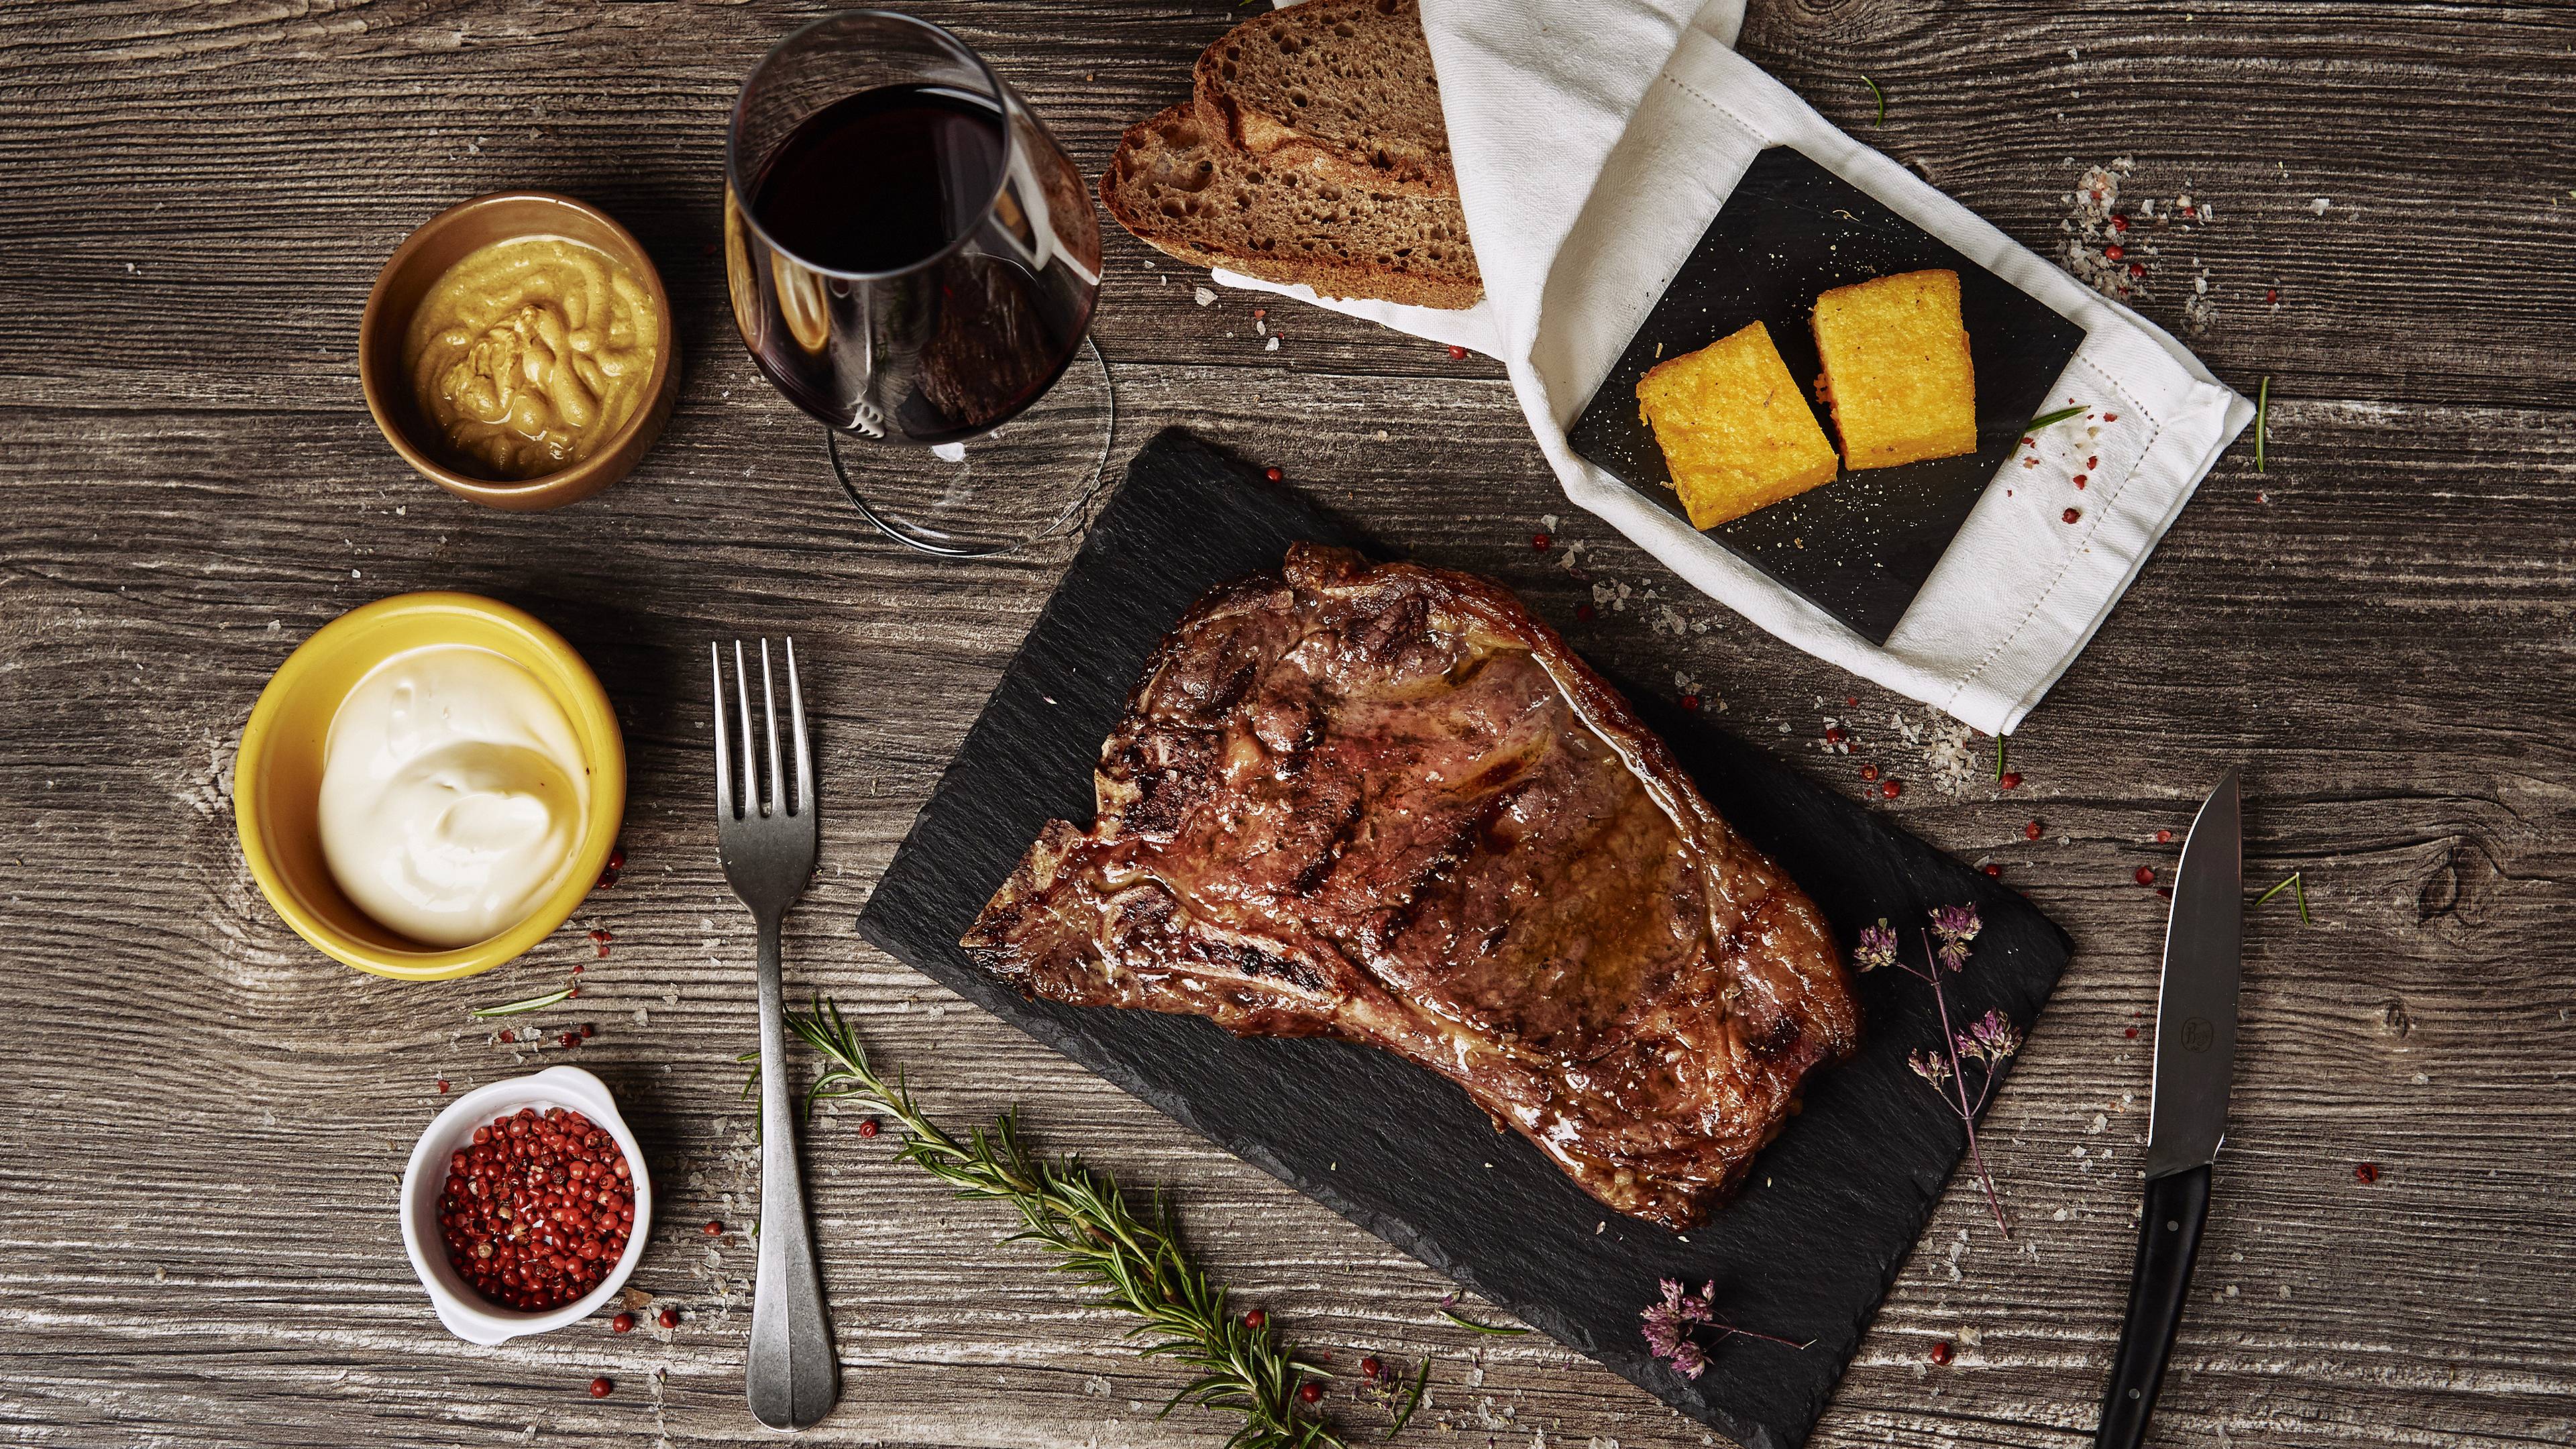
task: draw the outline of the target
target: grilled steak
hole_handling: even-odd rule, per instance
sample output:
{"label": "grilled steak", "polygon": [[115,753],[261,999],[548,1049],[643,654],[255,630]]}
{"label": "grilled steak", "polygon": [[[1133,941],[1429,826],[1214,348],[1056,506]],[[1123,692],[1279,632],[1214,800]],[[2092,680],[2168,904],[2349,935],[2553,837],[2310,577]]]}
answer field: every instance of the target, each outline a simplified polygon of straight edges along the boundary
{"label": "grilled steak", "polygon": [[1092,829],[1051,821],[961,944],[1020,990],[1058,1002],[1204,1015],[1240,1035],[1333,1036],[1386,1049],[1448,1077],[1612,1209],[1682,1228],[1698,1221],[1784,1121],[1806,1072],[1854,1046],[1859,1016],[1830,934],[1809,899],[1723,822],[1626,702],[1499,584],[1301,543],[1281,570],[1215,589],[1162,643],[1102,752]]}

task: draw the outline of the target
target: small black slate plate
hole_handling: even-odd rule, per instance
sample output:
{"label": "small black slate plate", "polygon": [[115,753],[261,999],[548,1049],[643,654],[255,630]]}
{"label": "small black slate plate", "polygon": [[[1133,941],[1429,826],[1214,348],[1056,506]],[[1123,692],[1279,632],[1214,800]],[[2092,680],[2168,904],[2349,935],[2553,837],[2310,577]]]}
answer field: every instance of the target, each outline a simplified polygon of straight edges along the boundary
{"label": "small black slate plate", "polygon": [[[1976,382],[1979,446],[1974,454],[1896,467],[1845,472],[1833,483],[1708,531],[1711,538],[1876,644],[1884,644],[1988,484],[2014,451],[2030,419],[2048,410],[2049,390],[2082,342],[2082,330],[2043,303],[1982,268],[1808,157],[1786,146],[1761,152],[1568,434],[1574,449],[1676,516],[1685,517],[1660,448],[1639,413],[1634,385],[1659,360],[1691,352],[1757,321],[1764,323],[1794,378],[1807,388],[1821,370],[1810,326],[1814,298],[1829,289],[1885,275],[1940,267],[1958,272]],[[1809,392],[1809,402],[1832,438],[1831,418]]]}
{"label": "small black slate plate", "polygon": [[[1142,449],[866,906],[858,926],[871,942],[1698,1419],[1755,1449],[1788,1449],[1804,1439],[1963,1150],[1960,1128],[1905,1066],[1906,1052],[1938,1041],[1927,990],[1898,972],[1860,977],[1868,1038],[1858,1057],[1815,1078],[1802,1110],[1756,1164],[1750,1190],[1685,1237],[1605,1211],[1517,1136],[1499,1134],[1464,1094],[1432,1073],[1375,1050],[1321,1040],[1237,1040],[1204,1019],[1028,1001],[971,963],[955,943],[1049,817],[1089,821],[1096,755],[1154,645],[1199,595],[1218,583],[1278,565],[1290,541],[1368,542],[1303,498],[1173,430]],[[2067,961],[2068,939],[2020,897],[1667,703],[1632,695],[1725,816],[1805,885],[1847,946],[1866,922],[1918,922],[1934,904],[1976,902],[1987,924],[1973,964],[1954,986],[1954,1011],[2000,1008],[2027,1025]],[[1718,1283],[1720,1308],[1744,1327],[1817,1342],[1804,1352],[1741,1339],[1719,1348],[1715,1370],[1689,1381],[1648,1358],[1637,1318],[1663,1276]]]}

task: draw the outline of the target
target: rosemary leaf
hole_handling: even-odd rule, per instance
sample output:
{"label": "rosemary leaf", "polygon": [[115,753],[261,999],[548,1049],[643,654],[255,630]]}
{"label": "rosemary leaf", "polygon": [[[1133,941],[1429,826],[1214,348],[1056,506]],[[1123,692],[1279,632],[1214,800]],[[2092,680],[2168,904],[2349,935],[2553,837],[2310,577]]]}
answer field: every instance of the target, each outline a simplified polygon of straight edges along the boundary
{"label": "rosemary leaf", "polygon": [[471,1008],[469,1014],[478,1020],[526,1013],[544,1009],[570,999],[573,995],[573,989],[568,987],[543,995],[490,1006]]}
{"label": "rosemary leaf", "polygon": [[1999,734],[1995,737],[1997,746],[1995,769],[1995,779],[2000,784],[2006,772],[2006,736]]}
{"label": "rosemary leaf", "polygon": [[1869,90],[1876,102],[1877,110],[1873,126],[1883,126],[1886,115],[1886,99],[1880,87],[1866,74],[1860,74],[1859,79]]}
{"label": "rosemary leaf", "polygon": [[2258,405],[2255,423],[2255,458],[2258,474],[2266,471],[2269,378],[2267,374],[2261,381],[2258,391]]}
{"label": "rosemary leaf", "polygon": [[1439,1312],[1454,1324],[1478,1333],[1499,1336],[1518,1336],[1526,1334],[1531,1330],[1521,1327],[1484,1324],[1468,1319],[1446,1307],[1440,1307]]}
{"label": "rosemary leaf", "polygon": [[[1075,1277],[1136,1320],[1126,1333],[1143,1341],[1142,1354],[1171,1359],[1196,1373],[1165,1404],[1158,1418],[1186,1405],[1241,1416],[1228,1449],[1348,1449],[1324,1419],[1299,1412],[1297,1393],[1304,1383],[1333,1376],[1285,1346],[1267,1325],[1255,1329],[1226,1307],[1226,1289],[1189,1258],[1159,1197],[1141,1215],[1113,1179],[1068,1156],[1044,1158],[1027,1147],[1011,1114],[960,1139],[922,1113],[899,1076],[889,1083],[870,1063],[865,1048],[831,999],[818,996],[807,1011],[786,1014],[789,1030],[825,1060],[806,1096],[807,1112],[819,1101],[849,1101],[868,1114],[895,1119],[904,1135],[895,1155],[950,1186],[958,1198],[999,1201],[1017,1212],[1021,1228],[1003,1241],[1029,1244],[1053,1256],[1052,1267]],[[1429,1365],[1426,1358],[1398,1429],[1419,1400]]]}
{"label": "rosemary leaf", "polygon": [[2023,430],[2027,433],[2034,432],[2069,418],[2081,415],[2089,410],[2086,406],[2079,405],[2060,409],[2033,418]]}
{"label": "rosemary leaf", "polygon": [[1410,1388],[1394,1415],[1386,1437],[1391,1440],[1399,1435],[1421,1404],[1425,1392],[1430,1361],[1427,1356],[1422,1359]]}
{"label": "rosemary leaf", "polygon": [[2267,890],[2255,900],[2255,904],[2258,908],[2286,889],[2292,891],[2303,925],[2312,924],[2304,894],[2303,872],[2296,872]]}

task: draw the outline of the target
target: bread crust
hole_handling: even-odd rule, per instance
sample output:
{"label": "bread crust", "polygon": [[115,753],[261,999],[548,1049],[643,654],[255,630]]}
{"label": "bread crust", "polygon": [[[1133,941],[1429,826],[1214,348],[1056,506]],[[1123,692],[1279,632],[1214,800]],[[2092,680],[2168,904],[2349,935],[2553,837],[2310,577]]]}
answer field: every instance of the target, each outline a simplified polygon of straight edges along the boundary
{"label": "bread crust", "polygon": [[[1205,49],[1193,67],[1194,99],[1204,122],[1247,153],[1285,165],[1317,167],[1345,182],[1422,196],[1456,196],[1456,182],[1430,59],[1415,0],[1305,0],[1303,4],[1250,17]],[[1259,102],[1239,74],[1243,59],[1264,44],[1295,43],[1300,51],[1318,42],[1304,38],[1320,32],[1373,56],[1394,52],[1384,84],[1402,88],[1418,74],[1419,95],[1399,98],[1384,114],[1360,123],[1363,134],[1349,135],[1349,118],[1306,121]],[[1354,31],[1354,36],[1330,36],[1335,30]]]}
{"label": "bread crust", "polygon": [[1484,293],[1456,200],[1351,184],[1337,169],[1252,155],[1233,145],[1192,102],[1168,108],[1126,130],[1100,182],[1102,202],[1121,225],[1150,246],[1192,264],[1227,269],[1281,285],[1307,284],[1322,297],[1377,300],[1448,310],[1473,306]]}

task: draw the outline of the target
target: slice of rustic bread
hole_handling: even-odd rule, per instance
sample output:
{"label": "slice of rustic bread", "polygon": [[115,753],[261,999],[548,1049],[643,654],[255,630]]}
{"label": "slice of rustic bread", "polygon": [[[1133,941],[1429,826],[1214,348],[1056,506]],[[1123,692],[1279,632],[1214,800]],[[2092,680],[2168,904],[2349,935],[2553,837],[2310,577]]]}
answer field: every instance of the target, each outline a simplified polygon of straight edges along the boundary
{"label": "slice of rustic bread", "polygon": [[1102,199],[1114,217],[1141,240],[1175,257],[1283,284],[1305,283],[1328,297],[1374,299],[1446,309],[1470,307],[1482,296],[1482,285],[1455,197],[1425,196],[1353,184],[1332,168],[1309,162],[1292,166],[1241,151],[1209,127],[1194,104],[1165,110],[1126,131],[1101,181]]}
{"label": "slice of rustic bread", "polygon": [[1307,0],[1245,20],[1206,49],[1194,69],[1195,100],[1211,125],[1221,126],[1234,145],[1265,159],[1341,170],[1352,180],[1416,192],[1454,196],[1456,186],[1432,62],[1416,0]]}

